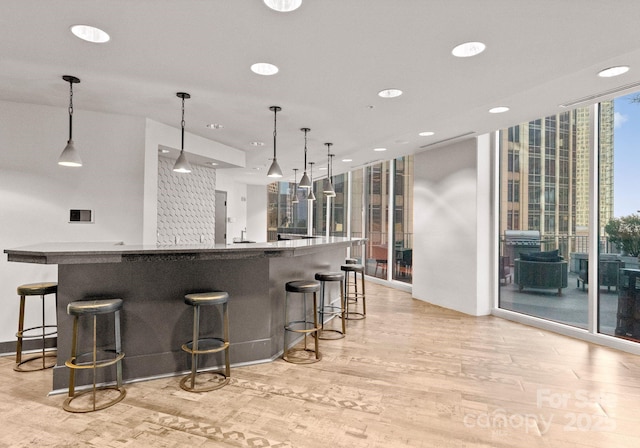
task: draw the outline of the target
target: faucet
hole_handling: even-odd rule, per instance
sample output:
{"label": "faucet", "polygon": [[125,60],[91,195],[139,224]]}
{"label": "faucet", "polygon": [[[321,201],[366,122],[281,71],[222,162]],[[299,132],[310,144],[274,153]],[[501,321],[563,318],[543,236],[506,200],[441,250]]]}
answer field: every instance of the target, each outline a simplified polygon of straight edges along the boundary
{"label": "faucet", "polygon": [[245,241],[246,228],[243,230],[241,230],[241,236],[240,241]]}

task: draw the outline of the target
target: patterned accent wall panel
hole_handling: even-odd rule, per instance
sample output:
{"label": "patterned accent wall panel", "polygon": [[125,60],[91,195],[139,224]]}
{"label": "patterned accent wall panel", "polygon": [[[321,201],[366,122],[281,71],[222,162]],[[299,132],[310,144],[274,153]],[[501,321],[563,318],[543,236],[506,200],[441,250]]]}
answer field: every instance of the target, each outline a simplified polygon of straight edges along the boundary
{"label": "patterned accent wall panel", "polygon": [[216,170],[198,165],[192,165],[192,172],[188,174],[174,173],[172,169],[175,161],[165,157],[159,156],[158,163],[158,216],[157,243],[161,245],[214,243],[215,233],[215,200]]}

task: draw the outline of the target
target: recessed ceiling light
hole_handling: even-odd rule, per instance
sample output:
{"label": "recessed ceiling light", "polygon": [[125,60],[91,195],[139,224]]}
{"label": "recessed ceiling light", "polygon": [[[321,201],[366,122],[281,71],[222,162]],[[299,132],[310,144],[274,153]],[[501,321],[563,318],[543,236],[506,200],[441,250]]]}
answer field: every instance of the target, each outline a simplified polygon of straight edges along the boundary
{"label": "recessed ceiling light", "polygon": [[613,77],[621,75],[629,71],[629,67],[627,66],[614,66],[616,67],[612,67],[605,69],[601,70],[598,74],[598,76],[603,77]]}
{"label": "recessed ceiling light", "polygon": [[215,166],[216,166],[219,164],[215,162],[208,162],[208,165]]}
{"label": "recessed ceiling light", "polygon": [[164,154],[169,153],[170,151],[166,149],[162,148],[158,150],[159,153]]}
{"label": "recessed ceiling light", "polygon": [[373,151],[380,152],[386,151],[387,149],[388,148],[379,147],[378,148],[374,148]]}
{"label": "recessed ceiling light", "polygon": [[104,43],[110,41],[110,36],[104,31],[98,28],[92,26],[86,25],[74,25],[70,27],[71,32],[77,37],[83,40],[94,43]]}
{"label": "recessed ceiling light", "polygon": [[263,0],[266,5],[270,8],[276,11],[281,12],[289,12],[294,10],[298,8],[301,4],[303,0]]}
{"label": "recessed ceiling light", "polygon": [[212,124],[207,124],[206,127],[210,129],[220,129],[224,128],[224,125],[216,123],[210,123]]}
{"label": "recessed ceiling light", "polygon": [[328,169],[325,167],[321,167],[320,166],[319,171],[325,171]]}
{"label": "recessed ceiling light", "polygon": [[351,162],[354,160],[350,158],[346,158],[341,160],[343,161],[341,162]]}
{"label": "recessed ceiling light", "polygon": [[399,96],[403,94],[402,90],[398,89],[385,89],[378,92],[378,96],[379,96],[383,98],[394,98]]}
{"label": "recessed ceiling light", "polygon": [[264,146],[265,144],[264,142],[258,141],[252,141],[250,144],[250,145],[258,147]]}
{"label": "recessed ceiling light", "polygon": [[262,63],[256,63],[251,66],[251,70],[255,73],[259,75],[268,76],[276,74],[279,70],[278,67],[272,64],[268,63],[260,62]]}
{"label": "recessed ceiling light", "polygon": [[507,112],[509,109],[509,107],[503,106],[498,106],[500,107],[495,107],[490,109],[489,112],[494,114]]}
{"label": "recessed ceiling light", "polygon": [[459,45],[453,48],[452,53],[455,57],[470,57],[475,56],[481,53],[485,50],[486,46],[483,42],[467,42]]}
{"label": "recessed ceiling light", "polygon": [[253,170],[259,171],[263,168],[260,167],[254,167]]}
{"label": "recessed ceiling light", "polygon": [[423,131],[425,132],[421,132],[417,135],[425,137],[428,136],[433,136],[435,133],[431,131]]}

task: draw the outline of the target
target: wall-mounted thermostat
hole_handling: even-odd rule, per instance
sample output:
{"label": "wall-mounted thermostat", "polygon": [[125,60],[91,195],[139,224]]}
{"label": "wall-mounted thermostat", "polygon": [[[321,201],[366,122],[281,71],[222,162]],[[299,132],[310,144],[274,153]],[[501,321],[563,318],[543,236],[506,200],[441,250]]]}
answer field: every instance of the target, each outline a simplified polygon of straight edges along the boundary
{"label": "wall-mounted thermostat", "polygon": [[94,222],[93,218],[93,214],[92,210],[70,209],[69,220],[70,223],[92,223]]}

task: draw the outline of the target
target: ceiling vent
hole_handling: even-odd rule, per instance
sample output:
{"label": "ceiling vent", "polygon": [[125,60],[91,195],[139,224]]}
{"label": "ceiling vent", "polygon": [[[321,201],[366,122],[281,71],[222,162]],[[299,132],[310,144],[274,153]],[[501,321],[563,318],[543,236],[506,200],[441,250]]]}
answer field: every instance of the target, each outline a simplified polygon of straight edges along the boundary
{"label": "ceiling vent", "polygon": [[639,87],[640,87],[640,81],[632,83],[617,87],[606,91],[591,95],[571,101],[559,105],[565,108],[579,105],[585,103],[592,103],[599,99],[625,91]]}
{"label": "ceiling vent", "polygon": [[459,135],[433,142],[419,147],[422,149],[432,147],[446,142],[450,142],[456,140],[473,135],[477,132],[473,131],[470,131]]}

